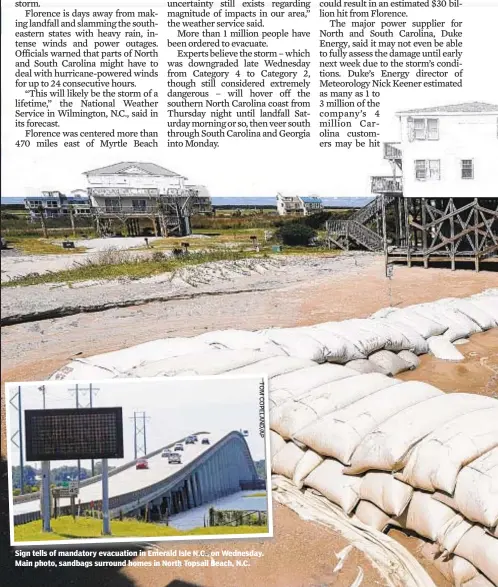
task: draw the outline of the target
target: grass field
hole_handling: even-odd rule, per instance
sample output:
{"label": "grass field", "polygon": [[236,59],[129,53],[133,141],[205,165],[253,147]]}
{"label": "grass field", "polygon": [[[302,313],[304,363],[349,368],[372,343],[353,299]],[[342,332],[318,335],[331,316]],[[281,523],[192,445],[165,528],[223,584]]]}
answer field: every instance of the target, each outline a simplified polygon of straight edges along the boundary
{"label": "grass field", "polygon": [[243,496],[246,498],[261,497],[266,497],[267,493],[265,492],[257,492],[247,495]]}
{"label": "grass field", "polygon": [[8,241],[9,246],[14,248],[25,254],[38,255],[63,254],[73,254],[83,252],[87,250],[85,247],[76,247],[73,249],[65,249],[60,245],[54,244],[54,238],[48,239],[32,237],[10,237]]}
{"label": "grass field", "polygon": [[[38,520],[25,524],[15,526],[14,533],[15,540],[19,542],[44,541],[53,541],[73,539],[101,538],[106,541],[109,536],[102,536],[102,521],[94,518],[81,517],[74,520],[70,515],[51,520],[52,533],[42,532],[42,522]],[[187,531],[182,531],[168,526],[142,522],[132,519],[126,519],[122,521],[116,520],[111,520],[111,530],[113,538],[155,538],[172,536],[209,535],[267,533],[268,526],[242,526],[234,527],[224,526],[220,527],[198,528]]]}

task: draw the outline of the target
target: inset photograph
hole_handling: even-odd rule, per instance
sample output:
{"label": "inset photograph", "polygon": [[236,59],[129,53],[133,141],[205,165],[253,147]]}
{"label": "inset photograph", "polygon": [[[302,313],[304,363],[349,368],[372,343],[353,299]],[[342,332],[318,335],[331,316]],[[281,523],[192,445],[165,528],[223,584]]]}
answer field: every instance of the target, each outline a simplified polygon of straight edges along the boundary
{"label": "inset photograph", "polygon": [[267,425],[267,382],[265,377],[252,375],[84,381],[50,381],[6,384],[7,407],[11,542],[14,546],[47,543],[99,543],[103,541],[178,540],[241,537],[272,537],[270,464]]}

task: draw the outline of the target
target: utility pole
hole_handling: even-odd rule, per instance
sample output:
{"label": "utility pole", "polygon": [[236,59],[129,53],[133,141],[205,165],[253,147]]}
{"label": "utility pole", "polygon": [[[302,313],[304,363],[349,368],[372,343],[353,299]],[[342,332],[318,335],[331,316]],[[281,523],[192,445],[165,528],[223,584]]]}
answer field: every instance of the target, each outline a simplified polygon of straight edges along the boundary
{"label": "utility pole", "polygon": [[[13,408],[17,410],[18,414],[18,428],[12,435],[10,441],[19,449],[20,459],[20,484],[21,494],[24,494],[24,463],[23,448],[22,425],[22,413],[21,390],[21,386],[18,386],[17,391],[9,401]],[[17,399],[17,406],[15,403]]]}
{"label": "utility pole", "polygon": [[146,416],[146,412],[139,412],[135,411],[133,416],[134,426],[134,458],[135,460],[139,457],[139,453],[143,453],[144,457],[147,453],[147,446],[146,421],[151,418]]}
{"label": "utility pole", "polygon": [[45,385],[43,385],[39,387],[38,390],[42,392],[42,395],[43,409],[46,409],[46,389]]}

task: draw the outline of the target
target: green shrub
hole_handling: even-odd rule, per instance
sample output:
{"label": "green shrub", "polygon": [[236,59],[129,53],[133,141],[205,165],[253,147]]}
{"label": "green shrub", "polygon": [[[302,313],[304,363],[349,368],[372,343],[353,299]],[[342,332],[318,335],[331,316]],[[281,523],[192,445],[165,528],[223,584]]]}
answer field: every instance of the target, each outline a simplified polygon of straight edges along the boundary
{"label": "green shrub", "polygon": [[277,236],[285,245],[292,246],[308,246],[312,238],[316,236],[315,230],[312,228],[306,225],[298,223],[293,223],[291,224],[286,224],[279,229]]}

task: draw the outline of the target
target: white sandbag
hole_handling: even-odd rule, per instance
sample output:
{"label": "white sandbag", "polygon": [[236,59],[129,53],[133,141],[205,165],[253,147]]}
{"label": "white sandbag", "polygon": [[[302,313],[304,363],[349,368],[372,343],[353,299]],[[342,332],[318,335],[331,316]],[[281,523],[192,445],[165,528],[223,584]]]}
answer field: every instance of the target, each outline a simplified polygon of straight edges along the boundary
{"label": "white sandbag", "polygon": [[470,520],[491,528],[498,524],[498,447],[487,452],[462,469],[458,475],[453,497],[459,511]]}
{"label": "white sandbag", "polygon": [[330,459],[325,459],[319,466],[312,471],[304,481],[305,486],[315,489],[331,501],[342,508],[347,515],[355,508],[359,500],[358,490],[361,484],[361,479],[357,477],[348,477],[343,475],[342,470],[342,464],[337,461]]}
{"label": "white sandbag", "polygon": [[[483,330],[487,330],[496,326],[496,323],[492,316],[468,300],[455,298],[450,300],[449,299],[450,306],[462,313],[472,320]],[[438,302],[443,304],[443,299]]]}
{"label": "white sandbag", "polygon": [[394,319],[387,321],[392,327],[401,331],[408,342],[407,348],[403,349],[403,350],[412,352],[418,355],[424,354],[428,352],[428,345],[426,339],[413,328],[406,323],[398,322]]}
{"label": "white sandbag", "polygon": [[373,319],[382,319],[386,318],[391,314],[397,311],[399,311],[395,308],[391,307],[385,307],[387,308],[382,308],[371,315],[372,320]]}
{"label": "white sandbag", "polygon": [[230,375],[266,374],[270,381],[269,386],[271,392],[272,378],[287,374],[292,374],[304,369],[317,366],[315,362],[305,359],[284,355],[265,358],[257,362],[230,370]]}
{"label": "white sandbag", "polygon": [[414,352],[406,350],[404,350],[397,354],[401,359],[408,363],[410,369],[413,370],[417,368],[420,364],[420,360],[418,356]]}
{"label": "white sandbag", "polygon": [[432,499],[430,495],[419,491],[414,491],[408,507],[398,521],[407,529],[411,530],[423,537],[435,542],[440,531],[457,513],[447,506],[437,501]]}
{"label": "white sandbag", "polygon": [[267,345],[275,344],[271,340],[258,333],[250,331],[231,329],[222,330],[207,332],[195,337],[200,341],[209,344],[219,344],[229,349],[236,350],[248,349],[259,350]]}
{"label": "white sandbag", "polygon": [[116,369],[121,372],[128,372],[141,365],[152,362],[185,355],[210,351],[212,350],[208,344],[197,339],[197,337],[188,338],[176,337],[171,337],[152,341],[116,351],[94,356],[86,359],[91,364],[105,368]]}
{"label": "white sandbag", "polygon": [[410,365],[398,355],[391,351],[387,350],[381,350],[371,354],[368,360],[378,367],[379,367],[387,374],[392,376],[410,369]]}
{"label": "white sandbag", "polygon": [[498,540],[489,535],[480,526],[473,526],[469,531],[465,533],[455,549],[455,554],[467,560],[471,563],[495,585],[498,585]]}
{"label": "white sandbag", "polygon": [[400,516],[408,505],[413,493],[413,488],[408,485],[397,480],[390,473],[374,472],[369,472],[363,478],[359,490],[360,499],[371,502],[381,509],[382,511],[391,516]]}
{"label": "white sandbag", "polygon": [[379,390],[399,382],[380,374],[369,374],[350,377],[329,383],[314,389],[311,393],[296,400],[290,400],[273,409],[270,414],[270,427],[287,439],[291,437],[305,426],[322,416],[344,407],[358,400]]}
{"label": "white sandbag", "polygon": [[303,329],[297,328],[271,328],[265,330],[259,331],[260,335],[272,341],[282,348],[289,356],[302,358],[311,360],[320,363],[326,362],[327,351],[325,346],[303,332]]}
{"label": "white sandbag", "polygon": [[365,436],[374,430],[383,422],[407,407],[436,396],[444,395],[441,391],[430,385],[417,381],[412,382],[399,382],[395,385],[387,386],[365,397],[358,399],[348,406],[316,419],[310,424],[293,434],[293,438],[323,455],[335,458],[345,464],[349,464],[352,455]]}
{"label": "white sandbag", "polygon": [[270,393],[274,393],[277,390],[284,390],[288,392],[287,399],[301,395],[313,389],[328,383],[356,375],[356,372],[341,365],[327,364],[317,365],[313,362],[312,366],[306,367],[292,372],[277,376],[271,376],[270,383]]}
{"label": "white sandbag", "polygon": [[396,525],[392,518],[374,504],[369,501],[362,500],[358,502],[357,508],[354,511],[353,519],[355,519],[370,527],[375,529],[380,532],[384,532],[389,525]]}
{"label": "white sandbag", "polygon": [[448,327],[436,321],[421,316],[413,311],[414,306],[404,309],[398,310],[390,314],[387,319],[396,323],[405,324],[420,334],[423,338],[427,339],[433,336],[442,335],[447,329]]}
{"label": "white sandbag", "polygon": [[326,362],[342,364],[357,358],[363,358],[364,356],[354,344],[351,340],[332,331],[322,324],[319,324],[314,326],[303,328],[303,332],[315,339],[326,349]]}
{"label": "white sandbag", "polygon": [[347,474],[356,474],[369,470],[378,470],[397,471],[404,467],[409,456],[409,451],[426,436],[453,419],[465,413],[495,405],[496,400],[483,396],[462,393],[458,394],[439,395],[406,408],[381,424],[363,439],[353,454],[351,460],[351,465],[347,470]]}
{"label": "white sandbag", "polygon": [[443,336],[451,341],[467,337],[481,330],[479,326],[465,315],[450,307],[442,304],[432,303],[434,304],[423,304],[413,307],[414,312],[422,316],[436,321],[448,327]]}
{"label": "white sandbag", "polygon": [[361,321],[361,328],[374,333],[386,341],[383,348],[386,350],[391,351],[398,352],[404,349],[409,349],[410,345],[409,341],[404,335],[402,331],[396,328],[386,320],[378,319],[377,320],[371,319],[366,319]]}
{"label": "white sandbag", "polygon": [[473,461],[491,449],[498,446],[498,404],[494,407],[478,410],[459,416],[426,437],[417,444],[409,457],[403,470],[396,474],[397,478],[415,487],[428,491],[440,490],[453,495],[458,474],[462,467]]}
{"label": "white sandbag", "polygon": [[356,359],[346,363],[346,367],[355,371],[362,374],[375,373],[381,373],[387,375],[381,367],[371,362],[367,359]]}
{"label": "white sandbag", "polygon": [[55,372],[50,376],[49,380],[61,380],[65,379],[78,380],[94,380],[111,379],[124,376],[124,374],[113,368],[106,368],[93,365],[84,359],[79,359],[71,361],[71,362]]}
{"label": "white sandbag", "polygon": [[288,442],[285,447],[278,451],[272,459],[272,473],[275,474],[282,475],[290,479],[292,479],[297,465],[304,455],[304,451],[292,442]]}
{"label": "white sandbag", "polygon": [[[421,555],[433,565],[443,576],[446,579],[452,584],[454,583],[453,576],[453,557],[447,558],[443,557],[440,552],[437,544],[423,540],[423,545],[420,551]],[[475,570],[475,575],[477,575],[477,570]],[[470,563],[466,563],[471,566]]]}
{"label": "white sandbag", "polygon": [[439,529],[436,539],[440,550],[445,556],[452,554],[465,533],[471,529],[473,525],[458,513]]}
{"label": "white sandbag", "polygon": [[262,360],[271,356],[270,354],[252,350],[211,350],[203,352],[196,352],[191,354],[150,362],[138,367],[127,373],[131,376],[138,377],[150,377],[165,376],[169,377],[177,375],[213,375],[225,373],[230,371]]}
{"label": "white sandbag", "polygon": [[[470,585],[478,586],[480,582],[479,580],[484,578],[472,564],[467,560],[457,556],[452,556],[450,559],[452,575],[452,579],[455,587],[470,587]],[[482,587],[486,587],[486,584],[481,582]],[[490,583],[489,587],[493,587]]]}
{"label": "white sandbag", "polygon": [[450,361],[461,361],[465,358],[450,341],[442,336],[433,336],[427,340],[430,352],[430,353],[438,359]]}
{"label": "white sandbag", "polygon": [[358,351],[348,360],[353,360],[359,358],[367,358],[371,353],[384,347],[387,341],[385,337],[380,336],[376,333],[361,327],[361,324],[366,320],[355,319],[338,322],[331,322],[320,324],[319,328],[325,331],[330,335],[337,335],[349,341]]}
{"label": "white sandbag", "polygon": [[293,480],[294,484],[299,488],[302,488],[304,483],[304,479],[316,468],[324,461],[323,457],[311,450],[306,450],[305,454],[298,463],[294,471]]}
{"label": "white sandbag", "polygon": [[276,454],[286,446],[286,441],[277,433],[271,430],[270,431],[270,440],[269,438],[272,460]]}
{"label": "white sandbag", "polygon": [[479,295],[477,296],[472,296],[469,300],[472,304],[476,306],[481,310],[492,317],[496,324],[498,325],[498,296],[492,295]]}

